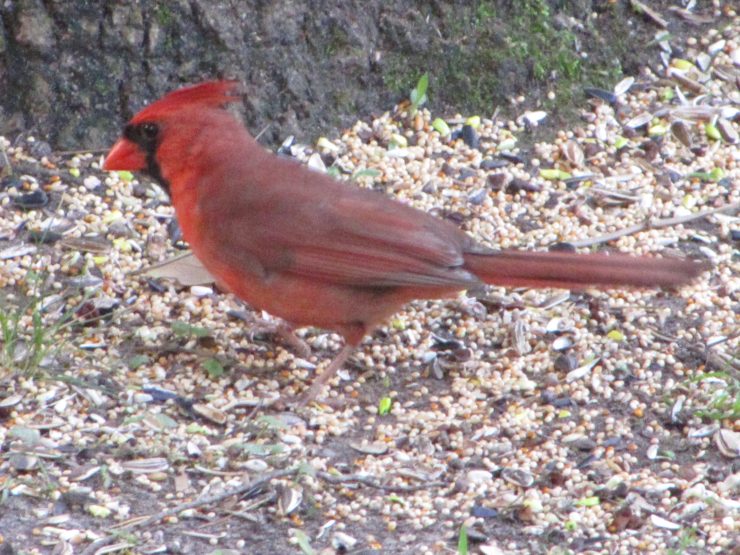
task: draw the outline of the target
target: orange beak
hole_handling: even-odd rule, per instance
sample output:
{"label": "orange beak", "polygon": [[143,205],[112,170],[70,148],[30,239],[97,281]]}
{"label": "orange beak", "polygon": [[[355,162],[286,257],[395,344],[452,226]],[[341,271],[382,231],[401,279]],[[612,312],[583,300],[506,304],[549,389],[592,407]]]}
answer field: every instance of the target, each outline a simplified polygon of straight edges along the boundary
{"label": "orange beak", "polygon": [[121,138],[113,146],[106,157],[102,168],[107,171],[121,170],[132,171],[140,171],[146,169],[147,165],[146,156],[138,146],[126,138]]}

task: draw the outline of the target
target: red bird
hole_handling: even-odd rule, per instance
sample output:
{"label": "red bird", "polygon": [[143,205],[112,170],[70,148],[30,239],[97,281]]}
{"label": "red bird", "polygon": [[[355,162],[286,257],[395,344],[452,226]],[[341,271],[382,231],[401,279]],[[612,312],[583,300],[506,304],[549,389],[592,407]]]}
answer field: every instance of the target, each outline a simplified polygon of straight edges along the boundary
{"label": "red bird", "polygon": [[496,285],[580,289],[590,286],[674,286],[688,282],[705,268],[690,260],[557,252],[497,251],[482,245],[450,223],[369,190],[359,189],[264,150],[225,106],[239,100],[235,81],[214,81],[176,90],[145,108],[132,118],[104,161],[104,170],[142,171],[155,178],[170,195],[183,233],[194,253],[219,284],[255,308],[265,310],[298,327],[310,325],[334,330],[345,338],[345,346],[307,391],[304,402],[313,399],[343,364],[365,335],[412,299],[449,297],[461,290],[487,283]]}

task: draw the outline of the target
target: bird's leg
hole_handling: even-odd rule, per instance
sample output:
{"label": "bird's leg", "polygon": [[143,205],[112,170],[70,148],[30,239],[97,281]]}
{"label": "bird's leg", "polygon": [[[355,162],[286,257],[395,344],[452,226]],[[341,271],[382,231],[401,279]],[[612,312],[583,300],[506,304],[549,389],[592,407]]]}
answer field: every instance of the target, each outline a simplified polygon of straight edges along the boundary
{"label": "bird's leg", "polygon": [[274,332],[299,358],[306,359],[310,356],[311,350],[308,344],[304,340],[297,336],[294,330],[290,325],[283,321],[281,321],[275,328]]}
{"label": "bird's leg", "polygon": [[346,343],[341,350],[321,374],[315,378],[310,388],[301,396],[297,402],[298,406],[304,406],[313,401],[321,392],[323,387],[335,376],[337,372],[345,363],[356,347],[355,343]]}
{"label": "bird's leg", "polygon": [[277,319],[277,323],[269,322],[259,317],[249,331],[250,339],[253,339],[256,334],[265,333],[274,335],[287,346],[300,358],[306,359],[311,355],[311,350],[307,343],[295,334],[294,330],[287,322]]}

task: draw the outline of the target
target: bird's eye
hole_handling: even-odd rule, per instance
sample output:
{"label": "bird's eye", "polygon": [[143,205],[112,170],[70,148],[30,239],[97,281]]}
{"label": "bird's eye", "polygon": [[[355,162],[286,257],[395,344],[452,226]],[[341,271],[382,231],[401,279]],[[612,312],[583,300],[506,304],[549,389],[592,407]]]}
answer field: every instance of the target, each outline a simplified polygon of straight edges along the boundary
{"label": "bird's eye", "polygon": [[149,141],[153,141],[157,137],[158,131],[158,126],[153,123],[144,123],[141,127],[141,133],[143,138]]}

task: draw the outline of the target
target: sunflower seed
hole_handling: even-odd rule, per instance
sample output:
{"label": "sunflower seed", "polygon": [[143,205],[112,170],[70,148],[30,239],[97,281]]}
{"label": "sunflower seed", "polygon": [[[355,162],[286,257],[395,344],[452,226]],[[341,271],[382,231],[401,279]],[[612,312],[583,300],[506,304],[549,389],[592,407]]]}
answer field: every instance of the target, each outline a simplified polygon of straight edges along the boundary
{"label": "sunflower seed", "polygon": [[134,474],[146,474],[165,471],[169,469],[169,463],[165,458],[155,457],[154,458],[140,459],[122,462],[121,467],[126,471],[128,471]]}
{"label": "sunflower seed", "polygon": [[571,140],[562,145],[561,149],[566,158],[576,167],[581,167],[584,161],[584,153],[580,146],[579,146],[577,142]]}
{"label": "sunflower seed", "polygon": [[642,113],[632,118],[625,123],[624,126],[631,129],[636,129],[644,126],[651,122],[654,116],[649,112],[642,112]]}
{"label": "sunflower seed", "polygon": [[728,429],[718,429],[714,436],[715,442],[720,452],[726,457],[731,458],[735,458],[740,456],[740,432],[736,432]]}
{"label": "sunflower seed", "polygon": [[209,405],[199,403],[192,405],[193,412],[206,419],[217,424],[221,425],[225,424],[227,420],[227,416],[224,412]]}
{"label": "sunflower seed", "polygon": [[689,438],[693,439],[697,439],[706,437],[710,436],[715,433],[718,429],[718,424],[710,424],[691,431],[687,434]]}
{"label": "sunflower seed", "polygon": [[388,450],[388,444],[381,442],[365,443],[353,442],[348,445],[354,450],[364,454],[373,455],[380,455],[385,454]]}
{"label": "sunflower seed", "polygon": [[620,96],[624,94],[631,88],[635,81],[634,77],[628,76],[616,84],[614,88],[614,95]]}
{"label": "sunflower seed", "polygon": [[342,553],[348,552],[354,548],[358,541],[358,540],[351,536],[345,533],[341,532],[337,532],[333,534],[332,541],[332,547]]}
{"label": "sunflower seed", "polygon": [[566,382],[570,383],[571,382],[578,380],[587,376],[592,369],[597,365],[601,358],[597,358],[592,361],[572,371],[566,375]]}
{"label": "sunflower seed", "polygon": [[20,257],[35,253],[37,251],[37,247],[35,245],[25,244],[21,243],[4,249],[0,251],[0,259],[8,259]]}
{"label": "sunflower seed", "polygon": [[684,122],[680,120],[675,120],[671,125],[671,131],[674,138],[675,138],[685,146],[688,148],[691,148],[693,143],[690,131],[688,127]]}
{"label": "sunflower seed", "polygon": [[588,87],[584,89],[584,93],[588,96],[600,99],[612,104],[617,103],[617,95],[610,91],[594,87]]}
{"label": "sunflower seed", "polygon": [[569,348],[574,344],[571,338],[566,336],[560,336],[554,340],[551,346],[553,350],[558,351],[563,351]]}
{"label": "sunflower seed", "polygon": [[720,133],[723,139],[729,144],[735,144],[739,142],[739,138],[737,130],[734,127],[729,121],[723,118],[719,118],[717,121],[716,126]]}
{"label": "sunflower seed", "polygon": [[288,515],[300,506],[303,498],[302,490],[291,487],[285,487],[278,499],[278,512],[284,516]]}
{"label": "sunflower seed", "polygon": [[670,521],[661,517],[657,515],[651,515],[651,521],[654,526],[661,528],[672,530],[677,530],[681,529],[681,525]]}
{"label": "sunflower seed", "polygon": [[534,482],[534,476],[528,472],[518,469],[504,468],[501,475],[504,480],[510,483],[526,488],[530,487]]}
{"label": "sunflower seed", "polygon": [[23,396],[18,394],[14,394],[4,398],[0,402],[0,410],[8,409],[18,405],[23,398]]}

